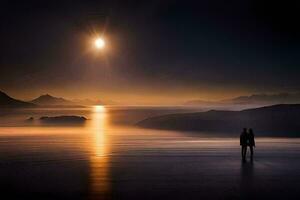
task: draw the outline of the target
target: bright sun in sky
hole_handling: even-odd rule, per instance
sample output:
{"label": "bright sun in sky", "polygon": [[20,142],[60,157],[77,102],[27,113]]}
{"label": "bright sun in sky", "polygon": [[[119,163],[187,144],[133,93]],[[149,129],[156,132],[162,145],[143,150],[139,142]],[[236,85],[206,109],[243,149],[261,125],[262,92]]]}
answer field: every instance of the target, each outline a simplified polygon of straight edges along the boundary
{"label": "bright sun in sky", "polygon": [[105,46],[105,41],[101,38],[97,38],[94,43],[96,48],[99,49],[103,49]]}

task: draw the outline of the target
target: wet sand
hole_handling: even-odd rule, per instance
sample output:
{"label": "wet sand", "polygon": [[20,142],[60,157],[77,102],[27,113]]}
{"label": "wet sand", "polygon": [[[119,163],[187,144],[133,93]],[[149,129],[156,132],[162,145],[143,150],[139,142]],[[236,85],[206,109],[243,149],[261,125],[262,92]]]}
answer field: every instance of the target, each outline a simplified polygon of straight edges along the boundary
{"label": "wet sand", "polygon": [[210,199],[234,199],[247,198],[262,199],[266,198],[279,199],[298,199],[300,192],[298,188],[300,184],[299,160],[300,144],[299,139],[278,139],[270,138],[258,139],[255,157],[253,162],[242,163],[240,159],[240,150],[236,139],[223,139],[187,137],[183,134],[171,132],[161,132],[154,134],[148,132],[140,135],[133,134],[119,135],[111,134],[109,143],[105,149],[100,148],[98,153],[89,147],[91,138],[80,135],[74,135],[62,136],[58,135],[48,136],[30,136],[0,137],[1,148],[0,154],[1,160],[0,173],[1,195],[17,199],[26,197],[48,199],[197,199],[201,198]]}

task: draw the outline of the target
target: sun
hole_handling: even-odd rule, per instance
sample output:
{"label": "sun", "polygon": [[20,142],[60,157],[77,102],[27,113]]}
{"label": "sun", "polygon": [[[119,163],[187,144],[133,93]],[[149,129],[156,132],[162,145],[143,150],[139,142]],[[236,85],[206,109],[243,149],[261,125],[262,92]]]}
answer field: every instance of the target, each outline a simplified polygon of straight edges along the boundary
{"label": "sun", "polygon": [[99,38],[95,39],[95,40],[94,44],[97,49],[103,49],[105,46],[105,42],[102,38]]}

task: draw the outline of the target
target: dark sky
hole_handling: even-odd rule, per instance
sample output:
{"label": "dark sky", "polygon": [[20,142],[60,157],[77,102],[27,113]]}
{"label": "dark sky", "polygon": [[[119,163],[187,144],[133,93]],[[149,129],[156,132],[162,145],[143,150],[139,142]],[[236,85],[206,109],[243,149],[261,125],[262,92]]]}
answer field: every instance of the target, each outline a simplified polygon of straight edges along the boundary
{"label": "dark sky", "polygon": [[[206,100],[225,98],[242,94],[299,91],[300,59],[300,31],[299,27],[300,13],[300,4],[295,1],[206,0],[198,1],[71,1],[13,1],[1,2],[0,13],[1,17],[0,26],[0,89],[21,98],[29,98],[44,93],[73,98],[104,98],[118,101],[139,103],[176,102],[198,98]],[[91,49],[91,41],[97,34],[102,35],[106,42],[107,48],[97,53]]]}

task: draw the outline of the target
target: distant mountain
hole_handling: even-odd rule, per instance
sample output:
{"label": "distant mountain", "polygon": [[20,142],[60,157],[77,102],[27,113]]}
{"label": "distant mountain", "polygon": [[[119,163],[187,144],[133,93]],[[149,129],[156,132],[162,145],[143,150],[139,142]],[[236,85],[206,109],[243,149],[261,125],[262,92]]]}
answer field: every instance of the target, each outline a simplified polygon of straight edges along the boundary
{"label": "distant mountain", "polygon": [[248,96],[242,96],[235,98],[221,101],[224,103],[246,104],[291,104],[300,103],[300,93],[280,93],[276,94],[255,94]]}
{"label": "distant mountain", "polygon": [[285,136],[295,136],[300,137],[300,104],[281,104],[277,105],[239,111],[219,111],[213,110],[205,112],[178,114],[172,114],[149,118],[139,122],[137,125],[143,127],[148,128],[191,131],[225,132],[238,134],[243,127],[251,127],[260,135]]}
{"label": "distant mountain", "polygon": [[74,102],[67,100],[63,98],[55,97],[48,94],[44,95],[42,95],[39,97],[31,101],[30,102],[40,106],[72,106],[77,105]]}
{"label": "distant mountain", "polygon": [[183,104],[188,105],[190,105],[207,107],[212,108],[222,108],[231,107],[229,108],[236,106],[242,108],[247,108],[272,105],[277,104],[295,104],[300,103],[300,93],[280,93],[276,94],[255,94],[247,96],[240,96],[235,98],[222,100],[218,101],[212,101],[194,100],[188,101]]}
{"label": "distant mountain", "polygon": [[[237,110],[241,109],[241,108],[237,106],[232,103],[225,103],[221,101],[214,101],[196,100],[192,100],[184,103],[184,105],[189,106],[194,106],[201,107],[201,108],[206,110],[217,109],[226,109]],[[251,108],[254,106],[250,105],[250,109]],[[244,108],[245,108],[245,106],[241,107]]]}
{"label": "distant mountain", "polygon": [[94,105],[105,105],[103,104],[105,103],[100,100],[84,99],[73,99],[72,101],[78,104],[83,105],[93,106]]}
{"label": "distant mountain", "polygon": [[32,103],[30,103],[18,100],[13,98],[9,96],[5,93],[1,91],[0,92],[0,107],[3,108],[22,108],[33,107],[37,106]]}
{"label": "distant mountain", "polygon": [[92,106],[93,105],[116,105],[117,103],[113,101],[109,100],[100,100],[84,99],[73,99],[72,101],[78,104],[83,105],[88,105]]}
{"label": "distant mountain", "polygon": [[188,105],[211,105],[218,104],[221,102],[217,101],[212,101],[198,100],[191,100],[186,102],[183,104]]}

